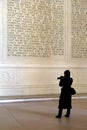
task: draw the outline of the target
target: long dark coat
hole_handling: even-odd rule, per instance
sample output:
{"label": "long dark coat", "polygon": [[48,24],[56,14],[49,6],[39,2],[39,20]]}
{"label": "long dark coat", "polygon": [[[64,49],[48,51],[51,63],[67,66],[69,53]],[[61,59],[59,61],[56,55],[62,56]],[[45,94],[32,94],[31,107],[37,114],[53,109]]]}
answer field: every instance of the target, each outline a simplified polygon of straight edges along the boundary
{"label": "long dark coat", "polygon": [[60,99],[59,100],[59,104],[58,108],[61,109],[68,109],[72,108],[71,101],[71,95],[72,97],[71,91],[71,87],[73,80],[73,79],[69,77],[65,77],[61,79],[60,78],[59,86],[62,87],[61,90]]}

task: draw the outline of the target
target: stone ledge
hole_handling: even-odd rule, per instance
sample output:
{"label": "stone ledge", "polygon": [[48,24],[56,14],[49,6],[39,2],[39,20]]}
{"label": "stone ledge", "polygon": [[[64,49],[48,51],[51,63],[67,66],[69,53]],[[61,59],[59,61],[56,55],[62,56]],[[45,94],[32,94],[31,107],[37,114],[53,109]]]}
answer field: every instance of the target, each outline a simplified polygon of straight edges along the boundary
{"label": "stone ledge", "polygon": [[[0,100],[5,100],[18,99],[27,99],[40,98],[58,98],[59,96],[59,94],[43,94],[39,95],[22,95],[8,96],[0,96]],[[84,96],[82,97],[87,96],[87,93],[78,93],[72,97],[79,97]]]}

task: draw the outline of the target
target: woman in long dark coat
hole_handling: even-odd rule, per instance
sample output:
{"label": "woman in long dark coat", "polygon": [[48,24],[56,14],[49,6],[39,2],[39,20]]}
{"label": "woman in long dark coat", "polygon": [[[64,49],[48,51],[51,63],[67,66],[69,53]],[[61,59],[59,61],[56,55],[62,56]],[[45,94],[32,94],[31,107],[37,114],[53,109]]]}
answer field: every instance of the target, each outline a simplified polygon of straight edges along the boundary
{"label": "woman in long dark coat", "polygon": [[58,109],[59,107],[58,116],[57,114],[56,118],[61,118],[62,114],[62,110],[64,109],[68,109],[67,110],[65,117],[69,117],[70,115],[70,111],[72,107],[71,102],[71,94],[72,96],[71,91],[71,87],[73,80],[70,76],[70,72],[71,71],[67,70],[64,72],[64,76],[62,76],[56,79],[60,79],[59,86],[62,87],[61,90],[61,92],[59,100],[59,104]]}

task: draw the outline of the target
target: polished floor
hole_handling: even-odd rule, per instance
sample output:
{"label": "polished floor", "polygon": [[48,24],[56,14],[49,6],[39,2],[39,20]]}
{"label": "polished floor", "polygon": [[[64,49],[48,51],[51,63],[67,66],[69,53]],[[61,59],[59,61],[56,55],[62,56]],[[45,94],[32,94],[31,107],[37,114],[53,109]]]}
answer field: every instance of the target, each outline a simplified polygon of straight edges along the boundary
{"label": "polished floor", "polygon": [[65,111],[64,109],[63,114],[63,115],[61,119],[58,119],[54,117],[56,116],[58,109],[57,110],[58,103],[58,99],[54,100],[32,101],[23,102],[5,103],[0,103],[0,130],[87,130],[87,98],[83,98],[79,99],[73,99],[72,102],[73,107],[71,113],[71,117],[69,118],[64,117]]}

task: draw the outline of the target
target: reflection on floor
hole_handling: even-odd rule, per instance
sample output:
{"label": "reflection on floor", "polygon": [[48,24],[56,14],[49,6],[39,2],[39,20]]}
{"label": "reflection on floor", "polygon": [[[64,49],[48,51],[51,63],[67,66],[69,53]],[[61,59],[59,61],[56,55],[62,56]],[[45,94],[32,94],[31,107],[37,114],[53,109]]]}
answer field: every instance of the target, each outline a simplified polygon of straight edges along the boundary
{"label": "reflection on floor", "polygon": [[87,98],[83,98],[79,99],[73,99],[72,101],[72,105],[73,107],[71,112],[71,116],[68,120],[65,116],[64,118],[65,110],[63,111],[63,115],[61,119],[59,119],[55,118],[56,115],[58,110],[57,108],[58,104],[58,100],[56,98],[56,100],[32,101],[23,102],[5,103],[0,103],[0,130],[87,130]]}

